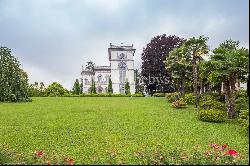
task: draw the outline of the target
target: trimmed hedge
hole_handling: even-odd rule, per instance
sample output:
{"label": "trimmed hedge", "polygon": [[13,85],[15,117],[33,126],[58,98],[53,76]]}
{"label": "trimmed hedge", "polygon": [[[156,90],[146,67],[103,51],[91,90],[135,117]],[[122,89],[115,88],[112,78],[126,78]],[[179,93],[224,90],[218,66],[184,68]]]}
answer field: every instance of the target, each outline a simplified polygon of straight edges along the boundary
{"label": "trimmed hedge", "polygon": [[212,109],[201,109],[203,110],[199,110],[197,116],[199,120],[207,122],[213,122],[220,123],[225,121],[227,117],[227,115],[225,111]]}
{"label": "trimmed hedge", "polygon": [[99,93],[93,94],[95,93],[90,94],[92,93],[86,94],[84,93],[79,95],[69,94],[64,94],[63,97],[144,97],[144,95],[142,94],[111,94],[107,93],[107,94],[102,93],[98,94]]}

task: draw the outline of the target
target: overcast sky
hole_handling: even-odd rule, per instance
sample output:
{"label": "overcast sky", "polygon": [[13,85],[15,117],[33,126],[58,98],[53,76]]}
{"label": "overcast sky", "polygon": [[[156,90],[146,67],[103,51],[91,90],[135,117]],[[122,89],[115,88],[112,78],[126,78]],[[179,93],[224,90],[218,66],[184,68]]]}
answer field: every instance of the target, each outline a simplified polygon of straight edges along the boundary
{"label": "overcast sky", "polygon": [[98,65],[109,65],[108,58],[108,48],[110,43],[118,45],[122,43],[130,45],[134,44],[136,51],[134,58],[136,68],[140,67],[142,50],[153,36],[164,34],[177,36],[187,38],[195,36],[204,35],[209,37],[209,44],[210,48],[214,48],[221,42],[227,39],[239,40],[242,46],[249,48],[249,4],[248,0],[0,0],[0,46],[6,46],[12,49],[13,54],[19,59],[23,67],[29,76],[29,82],[42,81],[47,85],[55,81],[60,83],[67,88],[71,88],[75,79],[80,77],[81,66],[86,64],[87,61],[92,60]]}

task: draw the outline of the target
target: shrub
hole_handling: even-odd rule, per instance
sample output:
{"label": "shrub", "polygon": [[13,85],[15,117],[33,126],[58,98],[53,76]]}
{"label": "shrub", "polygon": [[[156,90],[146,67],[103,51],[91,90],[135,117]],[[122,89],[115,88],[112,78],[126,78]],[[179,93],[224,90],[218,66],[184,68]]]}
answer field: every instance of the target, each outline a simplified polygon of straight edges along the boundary
{"label": "shrub", "polygon": [[249,110],[241,110],[239,115],[239,119],[238,120],[242,127],[243,126],[245,128],[249,128]]}
{"label": "shrub", "polygon": [[221,110],[226,111],[226,109],[225,102],[223,102],[219,101],[219,94],[218,96],[215,92],[214,94],[203,94],[199,100],[198,107],[200,109],[210,109]]}
{"label": "shrub", "polygon": [[184,97],[184,101],[188,104],[193,104],[194,102],[194,95],[191,93],[187,93],[189,94],[185,94]]}
{"label": "shrub", "polygon": [[198,113],[198,119],[202,121],[211,122],[213,122],[220,123],[225,121],[227,116],[226,112],[221,110],[209,109],[201,109],[203,110],[199,110]]}
{"label": "shrub", "polygon": [[243,89],[238,89],[240,90],[236,91],[235,95],[236,99],[240,98],[241,97],[247,98],[248,96],[247,95],[247,91]]}
{"label": "shrub", "polygon": [[154,93],[153,96],[156,97],[165,97],[165,93]]}
{"label": "shrub", "polygon": [[172,107],[177,108],[186,108],[187,103],[185,102],[183,98],[181,98],[173,102],[172,103]]}
{"label": "shrub", "polygon": [[241,96],[239,97],[235,100],[236,104],[236,112],[238,113],[242,110],[250,109],[249,108],[249,99],[250,98]]}
{"label": "shrub", "polygon": [[180,97],[180,93],[179,92],[175,92],[173,93],[167,93],[165,96],[167,100],[171,103],[179,99]]}

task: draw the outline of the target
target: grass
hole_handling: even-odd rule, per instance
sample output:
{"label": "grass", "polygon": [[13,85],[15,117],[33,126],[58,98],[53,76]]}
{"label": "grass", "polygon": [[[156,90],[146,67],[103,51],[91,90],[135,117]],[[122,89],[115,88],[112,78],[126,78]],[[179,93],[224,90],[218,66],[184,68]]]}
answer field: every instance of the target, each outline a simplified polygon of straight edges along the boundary
{"label": "grass", "polygon": [[93,163],[93,158],[98,158],[99,164],[107,164],[108,160],[107,151],[111,151],[115,150],[118,154],[118,158],[126,160],[129,163],[133,163],[133,153],[143,145],[153,148],[159,144],[167,149],[179,147],[188,150],[192,149],[196,145],[200,145],[205,148],[211,143],[226,144],[243,154],[248,155],[248,151],[249,143],[248,138],[242,129],[238,124],[230,122],[222,123],[209,123],[198,121],[195,116],[192,106],[190,106],[186,109],[176,109],[172,108],[170,103],[166,102],[164,98],[137,98],[121,97],[113,98],[103,97],[61,98],[33,98],[33,102],[29,103],[0,103],[0,148],[4,145],[8,145],[16,151],[24,154],[24,158],[30,155],[36,150],[42,150],[48,154],[54,154],[60,156],[68,156],[74,159],[75,163],[88,164]]}

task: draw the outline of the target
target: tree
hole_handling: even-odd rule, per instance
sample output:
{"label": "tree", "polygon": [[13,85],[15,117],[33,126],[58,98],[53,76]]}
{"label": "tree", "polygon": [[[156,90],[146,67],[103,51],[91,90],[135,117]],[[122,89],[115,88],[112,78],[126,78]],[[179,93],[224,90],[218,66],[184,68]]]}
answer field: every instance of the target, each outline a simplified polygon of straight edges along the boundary
{"label": "tree", "polygon": [[0,47],[0,101],[9,101],[14,102],[27,101],[31,101],[28,97],[28,77],[27,73],[25,73],[23,69],[20,68],[20,64],[18,60],[13,56],[11,55],[11,51],[9,48],[5,47]]}
{"label": "tree", "polygon": [[164,62],[168,56],[170,51],[181,46],[184,41],[184,39],[173,35],[167,36],[164,34],[155,37],[148,43],[146,48],[143,48],[142,59],[142,69],[141,74],[143,78],[143,82],[145,83],[145,90],[152,95],[154,91],[165,92],[169,92],[173,90],[172,86],[171,88],[171,83],[170,72],[166,70],[165,66],[165,62]]}
{"label": "tree", "polygon": [[80,90],[80,94],[84,93],[83,92],[83,79],[81,77]]}
{"label": "tree", "polygon": [[226,40],[225,42],[221,43],[218,47],[214,49],[209,61],[202,62],[200,65],[202,69],[202,75],[203,77],[207,76],[210,82],[215,85],[222,82],[224,87],[226,104],[227,111],[228,117],[232,119],[235,118],[235,85],[238,79],[242,82],[248,82],[249,66],[249,53],[248,49],[243,48],[239,48],[239,41]]}
{"label": "tree", "polygon": [[80,84],[78,79],[77,78],[74,84],[72,89],[73,93],[74,94],[75,94],[79,95],[81,92]]}
{"label": "tree", "polygon": [[169,71],[171,71],[172,82],[176,89],[177,90],[178,89],[181,93],[182,97],[184,95],[186,90],[190,89],[192,77],[192,59],[191,55],[186,52],[185,51],[182,45],[180,48],[177,48],[170,52],[169,56],[166,59],[166,69]]}
{"label": "tree", "polygon": [[111,78],[109,78],[108,88],[107,92],[112,94],[113,93],[112,82]]}
{"label": "tree", "polygon": [[137,68],[134,72],[135,80],[135,93],[138,93],[143,94],[144,88],[144,86],[142,84],[142,78],[140,73]]}
{"label": "tree", "polygon": [[126,81],[125,86],[125,94],[130,94],[130,86],[128,81]]}
{"label": "tree", "polygon": [[207,44],[208,37],[201,36],[198,38],[192,37],[183,43],[183,51],[185,55],[190,54],[192,57],[192,63],[193,87],[193,91],[195,98],[194,103],[195,109],[197,109],[199,93],[198,92],[199,75],[198,74],[198,63],[201,59],[201,55],[207,54],[209,50]]}
{"label": "tree", "polygon": [[34,83],[29,85],[29,96],[32,97],[40,97],[45,96],[45,87],[43,82],[37,83],[39,82],[34,82]]}
{"label": "tree", "polygon": [[92,77],[91,82],[90,93],[94,93],[95,95],[96,91],[96,88],[94,79]]}
{"label": "tree", "polygon": [[45,92],[47,96],[53,97],[62,96],[66,93],[68,93],[68,90],[66,89],[60,84],[56,82],[54,82],[46,88]]}

